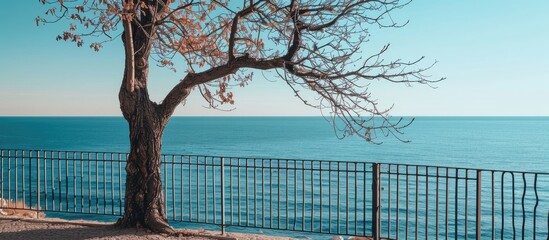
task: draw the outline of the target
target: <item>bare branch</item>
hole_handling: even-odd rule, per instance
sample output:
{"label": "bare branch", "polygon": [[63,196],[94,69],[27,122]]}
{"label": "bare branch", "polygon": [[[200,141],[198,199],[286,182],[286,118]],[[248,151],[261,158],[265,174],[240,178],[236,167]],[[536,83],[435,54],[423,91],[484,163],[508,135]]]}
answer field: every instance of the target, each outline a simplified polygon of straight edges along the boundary
{"label": "bare branch", "polygon": [[[69,30],[60,35],[57,39],[75,42],[80,47],[84,38],[105,37],[108,41],[113,36],[123,35],[126,53],[126,79],[136,79],[127,83],[127,91],[136,88],[147,88],[147,66],[138,66],[144,58],[158,61],[158,65],[175,70],[176,66],[184,66],[185,73],[183,78],[167,95],[159,106],[159,113],[168,119],[179,104],[196,88],[210,106],[215,108],[234,103],[231,86],[247,86],[256,70],[275,70],[279,77],[304,104],[319,109],[332,126],[338,137],[356,135],[374,143],[383,142],[378,139],[389,135],[401,140],[402,129],[411,123],[399,118],[393,118],[388,115],[392,107],[383,107],[372,94],[371,89],[379,82],[397,83],[411,86],[415,84],[432,85],[445,78],[431,78],[427,73],[435,63],[426,63],[423,56],[411,61],[400,59],[387,59],[388,44],[376,52],[366,46],[371,36],[368,30],[371,26],[379,27],[400,28],[408,23],[400,24],[391,15],[411,2],[404,0],[266,0],[244,1],[238,4],[224,0],[201,1],[195,0],[121,0],[104,0],[100,1],[67,0],[50,2],[57,7],[48,10],[46,15],[54,20],[37,17],[37,23],[47,23],[62,19],[71,22]],[[100,49],[102,40],[90,45],[96,50]],[[121,21],[123,26],[123,33],[116,27]]]}
{"label": "bare branch", "polygon": [[[128,92],[133,93],[135,85],[135,59],[134,42],[132,29],[132,25],[133,17],[131,12],[127,12],[122,18],[123,25],[124,29],[124,41],[126,65],[126,80],[125,78],[126,84],[126,88]],[[125,4],[129,3],[126,0]]]}

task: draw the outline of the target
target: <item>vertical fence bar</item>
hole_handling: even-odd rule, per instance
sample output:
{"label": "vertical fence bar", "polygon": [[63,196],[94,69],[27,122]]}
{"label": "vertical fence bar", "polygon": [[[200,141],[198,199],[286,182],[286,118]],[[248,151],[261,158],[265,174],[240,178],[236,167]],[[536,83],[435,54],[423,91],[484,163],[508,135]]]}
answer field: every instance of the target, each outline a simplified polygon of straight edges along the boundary
{"label": "vertical fence bar", "polygon": [[205,221],[207,224],[208,220],[209,213],[208,210],[208,188],[207,184],[208,180],[208,158],[206,157],[204,157],[204,203],[205,207],[204,208]]}
{"label": "vertical fence bar", "polygon": [[213,202],[213,215],[214,213],[213,219],[213,223],[216,224],[217,224],[217,207],[216,200],[217,196],[216,187],[216,180],[215,175],[216,177],[215,164],[215,157],[213,157],[212,160],[212,176],[213,180],[212,187],[212,192],[213,198],[212,196]]}
{"label": "vertical fence bar", "polygon": [[113,167],[114,161],[114,156],[112,152],[110,155],[110,167],[111,179],[110,177],[111,183],[111,214],[115,215],[115,211],[114,206],[115,208],[114,199],[114,191],[115,193],[114,186],[114,165]]}
{"label": "vertical fence bar", "polygon": [[[119,199],[119,208],[120,214],[123,214],[123,207],[124,207],[122,203],[122,184],[121,177],[122,173],[121,160],[120,154],[117,155],[118,165],[118,179]],[[128,157],[126,154],[125,160],[127,161]]]}
{"label": "vertical fence bar", "polygon": [[[236,183],[235,184],[236,188],[236,192],[234,197],[236,197],[236,201],[235,205],[236,209],[235,217],[238,225],[241,225],[243,217],[241,215],[242,211],[241,194],[241,182],[242,178],[241,175],[242,167],[241,159],[239,158],[235,158],[235,162],[236,170],[235,179]],[[233,201],[234,199],[230,200]],[[231,176],[232,178],[232,173]]]}
{"label": "vertical fence bar", "polygon": [[79,157],[80,163],[80,198],[81,202],[80,211],[82,214],[84,210],[84,196],[83,192],[84,186],[84,177],[83,164],[83,152],[80,152],[80,159]]}
{"label": "vertical fence bar", "polygon": [[180,189],[181,193],[180,197],[181,209],[181,221],[184,221],[184,171],[183,156],[179,156],[180,170]]}
{"label": "vertical fence bar", "polygon": [[[33,158],[33,152],[36,152],[32,150],[29,150],[29,158],[28,156],[29,164],[29,198],[30,204],[29,208],[32,208],[33,204],[33,195],[32,182],[33,170],[32,166]],[[38,211],[37,214],[38,216]]]}
{"label": "vertical fence bar", "polygon": [[107,194],[106,177],[107,179],[106,170],[106,153],[103,153],[102,156],[102,160],[101,162],[103,170],[103,214],[106,214],[106,198]]}
{"label": "vertical fence bar", "polygon": [[[90,167],[91,161],[91,156],[90,158],[91,153],[88,152],[87,155],[87,174],[88,192],[88,213],[91,213],[92,206],[91,203],[91,195],[92,197],[91,190],[91,165]],[[52,164],[53,166],[53,163]],[[53,170],[53,167],[52,168]]]}
{"label": "vertical fence bar", "polygon": [[196,193],[196,197],[195,201],[196,205],[196,221],[200,221],[200,206],[201,208],[200,199],[200,185],[199,187],[200,179],[200,172],[199,167],[200,169],[200,163],[199,156],[194,156],[193,159],[195,162],[195,167],[196,169],[192,171],[197,173],[195,173],[196,184],[193,183],[193,187],[195,188]]}
{"label": "vertical fence bar", "polygon": [[98,168],[99,162],[99,153],[96,153],[95,156],[95,195],[95,209],[96,209],[95,213],[99,213],[99,174],[99,166]]}
{"label": "vertical fence bar", "polygon": [[538,173],[534,174],[534,185],[533,189],[535,194],[535,204],[533,212],[533,239],[535,240],[536,238],[536,224],[537,210],[539,202],[539,199],[537,189],[537,181]]}
{"label": "vertical fence bar", "polygon": [[57,171],[58,175],[57,179],[58,187],[57,189],[58,193],[58,209],[59,211],[63,211],[62,186],[62,176],[61,153],[60,151],[57,151]]}
{"label": "vertical fence bar", "polygon": [[414,188],[415,194],[415,200],[414,198],[415,204],[415,209],[414,207],[415,213],[415,218],[414,222],[415,230],[415,239],[419,239],[418,236],[419,236],[418,225],[418,213],[419,195],[419,166],[415,166],[415,190]]}
{"label": "vertical fence bar", "polygon": [[262,213],[261,217],[262,221],[262,227],[265,228],[265,176],[264,178],[265,174],[264,159],[262,159],[261,162],[261,190],[262,208]]}
{"label": "vertical fence bar", "polygon": [[[332,162],[329,162],[328,171],[329,172],[328,177],[328,220],[329,218],[328,229],[329,229],[328,233],[331,233],[332,231],[332,213],[331,215],[332,209],[332,195],[331,191],[332,181]],[[366,214],[365,212],[364,214]]]}
{"label": "vertical fence bar", "polygon": [[438,239],[439,237],[439,167],[436,167],[436,192],[435,190],[436,194],[435,200],[436,198],[435,205],[435,239]]}
{"label": "vertical fence bar", "polygon": [[233,185],[232,181],[233,177],[232,172],[232,159],[229,158],[229,167],[228,165],[229,171],[229,194],[230,206],[229,210],[230,216],[230,223],[233,224]]}
{"label": "vertical fence bar", "polygon": [[397,165],[396,172],[396,218],[396,234],[395,238],[398,239],[399,239],[400,227],[400,223],[399,225],[400,220],[399,216],[400,208],[399,206],[400,200],[399,194],[400,190],[400,165]]}
{"label": "vertical fence bar", "polygon": [[294,172],[294,184],[293,182],[294,190],[294,225],[293,230],[296,230],[297,228],[297,206],[298,208],[297,201],[298,203],[297,198],[297,160],[293,160]]}
{"label": "vertical fence bar", "polygon": [[465,223],[464,232],[465,240],[468,240],[468,231],[469,233],[468,224],[468,218],[469,214],[468,207],[468,198],[469,200],[468,194],[469,190],[468,192],[469,173],[469,169],[465,169],[465,197],[464,201],[465,209],[464,219]]}
{"label": "vertical fence bar", "polygon": [[407,173],[409,173],[408,168],[410,166],[406,165],[406,185],[405,183],[406,189],[406,217],[404,233],[404,238],[407,239],[408,239],[408,213],[410,208],[409,207],[410,191],[409,178],[410,175]]}
{"label": "vertical fence bar", "polygon": [[19,199],[18,194],[18,184],[19,186],[18,179],[18,161],[19,155],[18,157],[18,152],[19,151],[15,150],[15,199],[17,200]]}
{"label": "vertical fence bar", "polygon": [[481,239],[481,190],[482,190],[481,183],[482,172],[481,170],[477,170],[476,183],[476,239]]}
{"label": "vertical fence bar", "polygon": [[[288,176],[289,178],[288,171],[288,160],[286,160],[285,163],[285,180],[286,192],[285,190],[286,198],[285,196],[286,204],[286,223],[285,227],[288,231],[289,229],[289,193],[288,195],[289,189],[289,185]],[[254,169],[254,192],[255,190],[255,171]],[[254,200],[254,211],[255,209],[255,198]],[[255,158],[254,160],[254,167],[255,165]],[[321,223],[321,230],[322,228],[322,221]]]}
{"label": "vertical fence bar", "polygon": [[213,223],[216,224],[217,224],[217,207],[216,200],[217,196],[216,187],[216,177],[215,179],[216,174],[216,170],[215,157],[212,157],[212,169],[211,167],[212,175],[212,188],[213,212]]}
{"label": "vertical fence bar", "polygon": [[526,238],[525,237],[525,223],[526,219],[525,206],[525,198],[526,194],[527,186],[526,180],[525,173],[522,173],[523,185],[523,191],[521,203],[522,207],[522,239]]}
{"label": "vertical fence bar", "polygon": [[[173,220],[176,220],[176,213],[175,196],[175,172],[174,174],[175,169],[174,165],[175,161],[175,155],[172,155],[171,163],[172,169],[171,173],[172,177],[171,181],[172,191],[172,206],[173,216]],[[165,164],[167,164],[166,162]],[[166,182],[165,184],[167,184]]]}
{"label": "vertical fence bar", "polygon": [[[20,173],[21,179],[21,193],[23,202],[25,202],[25,165],[25,150],[20,151],[22,152],[20,160],[21,160],[21,175]],[[15,207],[17,208],[17,203]],[[15,199],[18,200],[20,199]]]}
{"label": "vertical fence bar", "polygon": [[501,183],[500,181],[501,189],[501,226],[501,231],[500,235],[502,240],[504,239],[505,220],[504,197],[504,177],[507,172],[502,172],[501,175]]}
{"label": "vertical fence bar", "polygon": [[225,235],[225,176],[224,163],[224,159],[225,158],[221,157],[221,164],[220,162],[221,168],[221,234],[224,235]]}
{"label": "vertical fence bar", "polygon": [[[161,155],[159,160],[160,162],[160,168],[158,169],[161,169],[160,177],[158,178],[162,179],[163,176],[163,180],[161,186],[161,190],[162,194],[164,197],[164,202],[165,206],[168,206],[168,193],[167,168],[166,156],[165,155]],[[164,211],[167,218],[167,211]]]}
{"label": "vertical fence bar", "polygon": [[387,175],[387,184],[388,188],[387,195],[387,237],[390,238],[391,236],[391,176],[391,164],[388,164]]}
{"label": "vertical fence bar", "polygon": [[257,159],[254,158],[253,161],[253,177],[254,195],[253,203],[254,213],[254,220],[253,225],[257,227],[258,226],[259,226],[257,218],[258,217],[257,204],[258,191],[257,182]]}
{"label": "vertical fence bar", "polygon": [[241,199],[240,195],[241,187],[240,188],[241,176],[240,178],[241,169],[240,158],[238,158],[237,160],[236,158],[237,166],[237,201],[238,215],[237,217],[238,221],[238,225],[240,225],[242,221],[241,220],[241,211],[242,213],[241,204]]}
{"label": "vertical fence bar", "polygon": [[[354,231],[354,235],[358,235],[358,231],[357,226],[358,222],[357,221],[357,205],[358,197],[357,176],[357,163],[354,163],[354,207],[353,211],[354,215],[354,227],[355,227]],[[322,181],[320,181],[320,184],[322,184]],[[321,194],[321,198],[322,200],[322,196]]]}
{"label": "vertical fence bar", "polygon": [[495,239],[495,182],[494,171],[491,171],[491,211],[491,219],[492,239]]}
{"label": "vertical fence bar", "polygon": [[0,150],[0,198],[4,199],[4,150],[2,150],[4,149]]}
{"label": "vertical fence bar", "polygon": [[22,193],[22,199],[24,204],[26,199],[25,188],[26,188],[25,185],[25,150],[22,150],[22,155],[21,160],[22,166],[21,170],[22,174],[21,175],[22,183],[21,187]]}
{"label": "vertical fence bar", "polygon": [[[272,159],[269,159],[269,227],[272,228],[273,224],[273,168]],[[304,187],[303,190],[305,191]],[[302,216],[305,217],[305,215]]]}
{"label": "vertical fence bar", "polygon": [[[449,216],[448,211],[449,207],[448,204],[449,196],[448,198],[449,188],[449,177],[448,179],[449,174],[449,170],[447,167],[445,170],[445,222],[445,239],[448,239],[449,234],[448,231],[448,220]],[[457,181],[457,178],[456,179]]]}
{"label": "vertical fence bar", "polygon": [[[306,196],[305,189],[305,162],[303,161],[301,161],[302,165],[301,173],[302,177],[301,179],[302,187],[302,213],[301,215],[302,219],[302,223],[301,230],[304,231],[305,231],[305,208],[306,210],[305,201],[305,194]],[[338,220],[339,222],[339,218],[338,216]],[[339,232],[339,227],[338,230]]]}
{"label": "vertical fence bar", "polygon": [[425,190],[426,188],[425,197],[425,239],[427,240],[429,237],[428,230],[429,232],[429,221],[428,223],[429,217],[428,219],[429,215],[429,168],[427,165],[425,168]]}
{"label": "vertical fence bar", "polygon": [[[38,150],[36,151],[37,167],[37,210],[41,211],[41,190],[40,185],[41,181],[40,170],[40,151]],[[37,218],[40,218],[40,214],[37,213]]]}
{"label": "vertical fence bar", "polygon": [[367,226],[366,221],[367,217],[366,202],[366,196],[367,176],[367,172],[366,167],[367,169],[367,164],[365,163],[363,163],[363,184],[362,188],[363,192],[363,230],[363,235],[366,236],[367,234],[367,229],[366,231]]}
{"label": "vertical fence bar", "polygon": [[77,204],[77,183],[76,164],[77,160],[76,162],[77,157],[76,152],[74,152],[72,153],[72,157],[73,175],[73,211],[76,212]]}
{"label": "vertical fence bar", "polygon": [[374,240],[380,239],[380,230],[381,226],[380,217],[380,192],[381,188],[380,181],[381,183],[380,174],[380,163],[373,163],[372,166],[373,170],[372,175],[372,235]]}
{"label": "vertical fence bar", "polygon": [[458,239],[458,194],[459,190],[458,187],[459,181],[458,183],[459,177],[459,169],[456,168],[455,171],[455,176],[454,195],[454,204],[455,202],[454,209],[454,239]]}
{"label": "vertical fence bar", "polygon": [[281,170],[280,164],[281,160],[277,160],[277,201],[278,221],[277,229],[278,228],[280,229],[281,222],[281,218],[280,209],[281,209],[280,204],[280,188],[281,190],[280,180],[281,174],[280,176]]}
{"label": "vertical fence bar", "polygon": [[345,234],[348,235],[349,235],[349,191],[349,164],[347,161],[345,164]]}
{"label": "vertical fence bar", "polygon": [[[8,150],[8,167],[7,165],[8,171],[8,182],[7,186],[8,190],[8,199],[11,199],[11,150]],[[9,205],[9,200],[8,202],[8,207]]]}
{"label": "vertical fence bar", "polygon": [[47,155],[47,151],[43,151],[43,155],[44,155],[43,159],[44,167],[44,192],[45,197],[44,201],[45,203],[44,210],[48,210],[48,189],[47,182],[48,184],[47,173],[47,159],[48,159]]}
{"label": "vertical fence bar", "polygon": [[[340,188],[341,190],[339,182],[340,181],[339,162],[337,162],[337,188],[336,192],[337,196],[337,205],[336,203],[337,216],[336,221],[337,219],[337,229],[336,233],[339,233],[340,229],[339,227],[339,223],[341,218],[339,216],[339,208],[341,205],[341,201],[339,201],[340,191],[339,193]],[[373,219],[373,216],[372,217]],[[373,229],[372,230],[373,232]]]}
{"label": "vertical fence bar", "polygon": [[68,171],[69,167],[68,161],[69,157],[68,158],[69,153],[66,151],[64,152],[65,168],[65,205],[66,211],[69,211],[69,169]]}
{"label": "vertical fence bar", "polygon": [[192,212],[193,214],[192,207],[192,186],[191,181],[192,175],[192,171],[191,156],[188,156],[189,169],[188,180],[188,186],[189,192],[188,196],[189,202],[189,221],[192,221]]}
{"label": "vertical fence bar", "polygon": [[511,224],[513,227],[513,239],[516,239],[517,235],[517,231],[515,225],[515,174],[512,172],[510,172],[511,176],[511,192],[513,196],[512,200],[511,211]]}
{"label": "vertical fence bar", "polygon": [[[248,164],[249,160],[247,157],[245,160],[245,171],[244,175],[245,183],[245,202],[246,220],[246,226],[249,226],[249,215],[250,213],[249,208],[249,204],[248,197],[249,199],[248,188],[248,171],[249,167]],[[281,214],[277,215],[280,216],[280,215]]]}

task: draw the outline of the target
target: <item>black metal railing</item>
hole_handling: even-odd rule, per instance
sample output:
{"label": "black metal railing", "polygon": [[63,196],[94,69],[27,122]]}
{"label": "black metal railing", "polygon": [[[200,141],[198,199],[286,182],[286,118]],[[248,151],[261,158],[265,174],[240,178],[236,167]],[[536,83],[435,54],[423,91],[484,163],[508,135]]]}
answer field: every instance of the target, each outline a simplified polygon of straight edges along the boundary
{"label": "black metal railing", "polygon": [[[168,220],[219,225],[224,232],[225,227],[233,226],[343,235],[370,236],[375,238],[406,239],[448,238],[461,239],[473,238],[480,239],[547,239],[549,211],[549,173],[507,171],[416,165],[356,162],[280,159],[244,158],[164,154],[161,167]],[[48,212],[120,216],[123,212],[123,202],[126,153],[0,149],[0,198],[7,200],[3,209],[23,208]],[[21,200],[27,206],[11,204]]]}

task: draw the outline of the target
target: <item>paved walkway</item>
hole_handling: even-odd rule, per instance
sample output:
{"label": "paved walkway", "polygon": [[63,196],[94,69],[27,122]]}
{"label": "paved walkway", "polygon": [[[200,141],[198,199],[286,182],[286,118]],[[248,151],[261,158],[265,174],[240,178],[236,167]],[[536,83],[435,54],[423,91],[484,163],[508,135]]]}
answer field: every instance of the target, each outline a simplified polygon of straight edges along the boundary
{"label": "paved walkway", "polygon": [[219,232],[195,230],[187,230],[183,231],[189,236],[183,236],[179,237],[147,233],[143,230],[131,229],[117,229],[108,224],[95,222],[81,221],[69,221],[57,219],[45,219],[41,220],[8,218],[0,218],[0,239],[12,240],[17,239],[33,240],[34,239],[56,240],[61,239],[72,239],[76,240],[83,239],[104,239],[131,240],[135,239],[139,240],[190,239],[202,240],[217,239],[225,240],[232,239],[268,240],[273,239],[281,240],[286,238],[260,235],[236,233],[228,233],[222,237]]}

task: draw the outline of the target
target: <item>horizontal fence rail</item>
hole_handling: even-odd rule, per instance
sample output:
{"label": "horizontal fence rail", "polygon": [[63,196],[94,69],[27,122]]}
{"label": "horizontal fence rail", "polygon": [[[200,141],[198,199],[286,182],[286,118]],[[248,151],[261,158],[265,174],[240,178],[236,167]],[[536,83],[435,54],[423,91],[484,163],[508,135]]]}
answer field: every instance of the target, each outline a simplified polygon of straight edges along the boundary
{"label": "horizontal fence rail", "polygon": [[[172,221],[219,225],[223,230],[230,226],[330,234],[335,235],[371,236],[377,239],[439,239],[547,239],[549,214],[549,173],[507,171],[431,166],[358,162],[224,157],[163,154],[161,165],[164,195],[168,220]],[[118,216],[123,214],[126,153],[0,149],[0,186],[1,210],[15,209],[38,210],[48,213],[83,214]]]}

